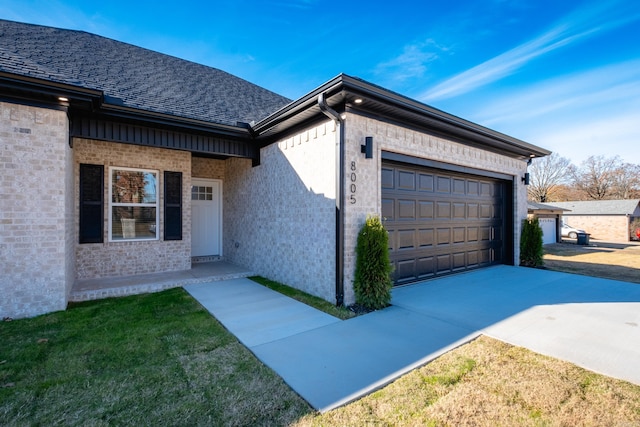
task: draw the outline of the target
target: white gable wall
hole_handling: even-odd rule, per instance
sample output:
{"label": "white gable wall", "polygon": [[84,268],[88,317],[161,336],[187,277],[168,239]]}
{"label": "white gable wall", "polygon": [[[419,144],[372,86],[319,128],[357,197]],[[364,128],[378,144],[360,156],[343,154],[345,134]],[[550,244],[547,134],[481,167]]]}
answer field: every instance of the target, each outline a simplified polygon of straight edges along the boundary
{"label": "white gable wall", "polygon": [[261,149],[261,164],[253,168],[249,159],[230,159],[226,160],[224,202],[224,253],[227,260],[251,269],[255,273],[302,290],[335,303],[335,249],[336,151],[338,132],[335,122],[327,121],[290,136]]}

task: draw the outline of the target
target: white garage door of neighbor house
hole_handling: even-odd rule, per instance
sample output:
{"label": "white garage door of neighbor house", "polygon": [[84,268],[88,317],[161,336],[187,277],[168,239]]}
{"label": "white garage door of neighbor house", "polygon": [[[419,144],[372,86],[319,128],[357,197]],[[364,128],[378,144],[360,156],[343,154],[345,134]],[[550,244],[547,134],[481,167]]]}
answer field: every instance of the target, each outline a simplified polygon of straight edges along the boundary
{"label": "white garage door of neighbor house", "polygon": [[205,256],[222,255],[222,181],[216,180],[192,179],[191,205],[192,211],[192,224],[191,231],[192,251],[191,256]]}
{"label": "white garage door of neighbor house", "polygon": [[556,243],[556,218],[539,218],[539,223],[543,233],[543,244],[549,244]]}

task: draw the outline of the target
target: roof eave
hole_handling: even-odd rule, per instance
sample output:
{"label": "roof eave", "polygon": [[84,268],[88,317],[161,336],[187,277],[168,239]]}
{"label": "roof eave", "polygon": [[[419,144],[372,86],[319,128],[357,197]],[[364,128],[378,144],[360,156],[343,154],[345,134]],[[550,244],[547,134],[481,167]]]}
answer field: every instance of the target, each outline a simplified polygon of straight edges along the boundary
{"label": "roof eave", "polygon": [[[394,116],[395,119],[420,127],[432,129],[465,141],[471,141],[483,147],[508,154],[515,158],[524,159],[549,155],[550,151],[457,117],[370,83],[344,74],[341,74],[255,124],[253,129],[259,139],[270,139],[314,115],[322,115],[317,105],[317,98],[320,93],[324,93],[328,104],[333,108],[343,105],[342,111],[346,108],[351,112],[372,112],[382,115]],[[353,103],[356,97],[364,101],[360,104]],[[306,115],[300,115],[304,110]],[[296,116],[301,117],[296,121]]]}
{"label": "roof eave", "polygon": [[241,138],[251,138],[251,131],[247,125],[241,124],[235,126],[182,117],[128,107],[112,103],[108,101],[118,102],[118,98],[113,98],[104,95],[103,91],[89,88],[9,73],[0,71],[0,89],[5,89],[8,96],[17,99],[32,99],[52,105],[62,105],[70,107],[70,111],[86,112],[148,123],[160,124],[168,126]]}

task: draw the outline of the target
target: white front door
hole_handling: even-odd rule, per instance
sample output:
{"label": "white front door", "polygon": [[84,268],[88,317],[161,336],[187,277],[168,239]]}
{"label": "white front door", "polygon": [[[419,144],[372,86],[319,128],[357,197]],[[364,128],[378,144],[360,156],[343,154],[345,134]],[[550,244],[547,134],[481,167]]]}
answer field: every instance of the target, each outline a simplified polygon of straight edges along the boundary
{"label": "white front door", "polygon": [[192,179],[191,206],[192,223],[191,232],[191,237],[192,245],[191,256],[201,256],[222,255],[222,181],[218,180]]}

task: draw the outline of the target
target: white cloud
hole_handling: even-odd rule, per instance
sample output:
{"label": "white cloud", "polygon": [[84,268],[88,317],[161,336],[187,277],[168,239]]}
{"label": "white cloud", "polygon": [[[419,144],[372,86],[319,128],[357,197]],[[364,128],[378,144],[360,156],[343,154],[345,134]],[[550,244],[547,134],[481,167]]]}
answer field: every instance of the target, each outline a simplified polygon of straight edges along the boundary
{"label": "white cloud", "polygon": [[404,46],[402,54],[388,61],[381,63],[376,66],[374,71],[376,75],[386,76],[395,81],[403,81],[423,77],[427,69],[428,64],[438,59],[440,53],[447,51],[447,48],[439,45],[432,39],[428,39],[425,41]]}
{"label": "white cloud", "polygon": [[582,7],[575,12],[567,16],[548,31],[537,37],[483,63],[461,73],[441,83],[416,98],[426,102],[453,97],[465,93],[513,74],[528,63],[545,54],[585,39],[598,33],[619,27],[640,18],[640,14],[636,10],[627,14],[623,7],[621,9],[618,1],[593,3],[590,7]]}
{"label": "white cloud", "polygon": [[474,121],[559,153],[577,164],[591,155],[603,155],[607,157],[618,155],[628,162],[640,164],[640,160],[632,149],[640,145],[640,60],[636,59],[578,73],[572,73],[527,86],[521,86],[518,90],[506,92],[489,100],[475,100],[476,105],[468,105],[464,115]]}

